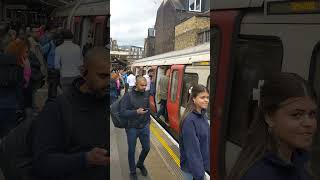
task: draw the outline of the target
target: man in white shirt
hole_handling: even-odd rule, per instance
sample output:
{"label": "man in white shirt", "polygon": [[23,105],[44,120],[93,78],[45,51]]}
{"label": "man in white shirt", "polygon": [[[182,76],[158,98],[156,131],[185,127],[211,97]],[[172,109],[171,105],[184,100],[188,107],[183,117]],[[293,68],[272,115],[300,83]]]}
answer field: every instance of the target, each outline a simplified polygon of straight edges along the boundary
{"label": "man in white shirt", "polygon": [[73,36],[72,32],[69,30],[63,30],[62,33],[64,39],[64,43],[57,47],[55,51],[55,69],[56,69],[60,70],[60,80],[61,86],[63,90],[64,91],[73,85],[72,84],[72,83],[74,79],[80,75],[80,67],[83,63],[82,60],[81,51],[80,47],[72,42]]}
{"label": "man in white shirt", "polygon": [[146,75],[142,76],[146,78],[147,82],[147,84],[146,91],[150,91],[151,77],[152,79],[153,73],[153,69],[149,69]]}
{"label": "man in white shirt", "polygon": [[127,78],[127,82],[129,85],[129,87],[128,92],[132,92],[131,91],[135,85],[136,83],[136,78],[133,74],[132,71],[129,71],[129,76]]}

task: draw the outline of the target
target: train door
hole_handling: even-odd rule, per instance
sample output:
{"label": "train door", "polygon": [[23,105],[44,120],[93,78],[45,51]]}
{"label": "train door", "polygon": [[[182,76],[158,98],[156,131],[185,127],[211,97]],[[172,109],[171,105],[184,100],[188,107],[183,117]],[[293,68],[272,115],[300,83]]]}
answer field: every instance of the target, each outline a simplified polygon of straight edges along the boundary
{"label": "train door", "polygon": [[104,46],[104,40],[106,35],[106,31],[105,27],[106,23],[106,16],[97,16],[96,18],[95,16],[94,25],[94,46]]}
{"label": "train door", "polygon": [[[149,69],[152,69],[154,73],[152,74],[155,74],[151,77],[150,92],[152,88],[153,89],[155,93],[155,89],[153,88],[155,88],[156,76],[157,72],[156,69],[157,71],[157,66],[153,66]],[[155,113],[157,112],[156,107],[155,95],[154,94],[150,94],[150,99],[149,97],[150,102],[150,106],[151,112]],[[151,87],[152,85],[153,87]]]}
{"label": "train door", "polygon": [[[316,32],[320,31],[319,16],[304,14],[299,18],[286,14],[274,16],[268,16],[262,11],[251,12],[227,11],[216,11],[211,14],[212,23],[217,31],[216,36],[219,36],[217,76],[216,85],[216,92],[213,110],[213,116],[214,126],[212,126],[212,148],[211,171],[215,179],[221,180],[227,175],[233,166],[241,150],[244,137],[257,110],[257,99],[253,92],[259,85],[259,80],[263,80],[268,74],[275,71],[292,72],[296,73],[306,79],[309,74],[309,67],[313,49],[320,40],[320,35]],[[313,167],[318,166],[315,159],[319,160],[319,156],[312,157]],[[316,146],[313,151],[319,153]]]}
{"label": "train door", "polygon": [[[312,59],[310,66],[310,70],[309,79],[314,89],[318,99],[317,98],[317,103],[319,106],[320,102],[320,39],[319,41],[315,47],[313,52]],[[320,131],[318,127],[318,130],[314,138],[314,144],[312,148],[312,152],[311,167],[316,177],[320,177],[320,169],[319,171],[320,163],[320,152],[319,154],[320,148]],[[318,114],[320,110],[318,107]]]}
{"label": "train door", "polygon": [[[227,83],[230,78],[229,70],[231,53],[231,43],[233,40],[233,33],[236,27],[236,22],[240,14],[239,11],[220,11],[218,12],[211,12],[210,25],[215,32],[215,36],[211,36],[211,42],[209,43],[216,45],[213,49],[216,50],[218,55],[216,56],[217,62],[216,72],[217,74],[214,100],[213,104],[211,120],[215,124],[211,128],[211,154],[210,158],[211,168],[210,172],[214,179],[221,180],[224,173],[220,173],[224,170],[224,154],[225,150],[223,145],[223,141],[221,138],[225,136],[221,129],[225,118],[223,115],[226,107],[226,101],[228,97],[226,94],[229,85]],[[213,71],[214,66],[210,66],[211,71]],[[211,61],[215,60],[213,56],[211,56]]]}
{"label": "train door", "polygon": [[158,66],[156,72],[156,77],[155,81],[156,91],[155,100],[156,104],[155,108],[156,106],[156,110],[157,112],[160,108],[160,104],[159,103],[161,99],[160,100],[159,89],[159,84],[161,77],[165,76],[165,74],[166,70],[170,67],[168,66]]}
{"label": "train door", "polygon": [[80,40],[81,28],[82,18],[80,17],[74,17],[74,32],[73,30],[74,38],[74,43],[79,45],[80,44]]}
{"label": "train door", "polygon": [[181,93],[182,89],[182,85],[184,70],[185,66],[183,65],[175,65],[171,66],[169,83],[168,88],[167,107],[169,124],[171,129],[176,132],[179,132],[180,113]]}

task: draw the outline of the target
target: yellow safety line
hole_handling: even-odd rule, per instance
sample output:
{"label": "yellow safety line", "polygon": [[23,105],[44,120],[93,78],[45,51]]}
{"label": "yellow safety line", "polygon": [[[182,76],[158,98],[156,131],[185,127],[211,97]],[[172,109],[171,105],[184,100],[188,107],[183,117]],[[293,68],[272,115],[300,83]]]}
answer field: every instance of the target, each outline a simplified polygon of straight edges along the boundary
{"label": "yellow safety line", "polygon": [[160,134],[156,129],[157,128],[155,128],[153,123],[151,123],[150,129],[151,131],[156,137],[159,141],[169,154],[179,167],[180,167],[180,159],[178,157],[169,146],[166,141],[162,138]]}

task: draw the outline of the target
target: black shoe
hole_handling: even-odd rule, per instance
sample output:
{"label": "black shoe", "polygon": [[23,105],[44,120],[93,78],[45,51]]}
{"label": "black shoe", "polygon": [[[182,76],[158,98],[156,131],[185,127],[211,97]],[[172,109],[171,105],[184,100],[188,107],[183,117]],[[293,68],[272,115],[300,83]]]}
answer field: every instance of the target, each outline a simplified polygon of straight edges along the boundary
{"label": "black shoe", "polygon": [[130,180],[138,180],[137,175],[136,173],[130,173]]}
{"label": "black shoe", "polygon": [[147,176],[148,174],[148,172],[144,165],[137,165],[136,167],[140,169],[141,173],[143,176]]}

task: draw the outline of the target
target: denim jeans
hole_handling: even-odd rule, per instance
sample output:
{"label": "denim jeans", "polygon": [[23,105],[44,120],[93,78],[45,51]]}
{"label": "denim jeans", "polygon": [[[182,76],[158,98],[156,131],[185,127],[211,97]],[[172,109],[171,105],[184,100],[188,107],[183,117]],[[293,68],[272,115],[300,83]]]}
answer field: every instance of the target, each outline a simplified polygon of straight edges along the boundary
{"label": "denim jeans", "polygon": [[148,124],[143,128],[139,129],[135,128],[130,128],[126,129],[127,138],[128,146],[128,159],[129,163],[130,173],[136,173],[135,154],[135,153],[137,138],[139,138],[142,146],[142,150],[140,154],[139,159],[137,163],[137,165],[143,165],[145,159],[149,152],[150,148],[150,125]]}
{"label": "denim jeans", "polygon": [[160,108],[156,115],[158,117],[160,117],[162,114],[167,122],[168,120],[167,105],[167,100],[165,100],[161,99],[160,104]]}

